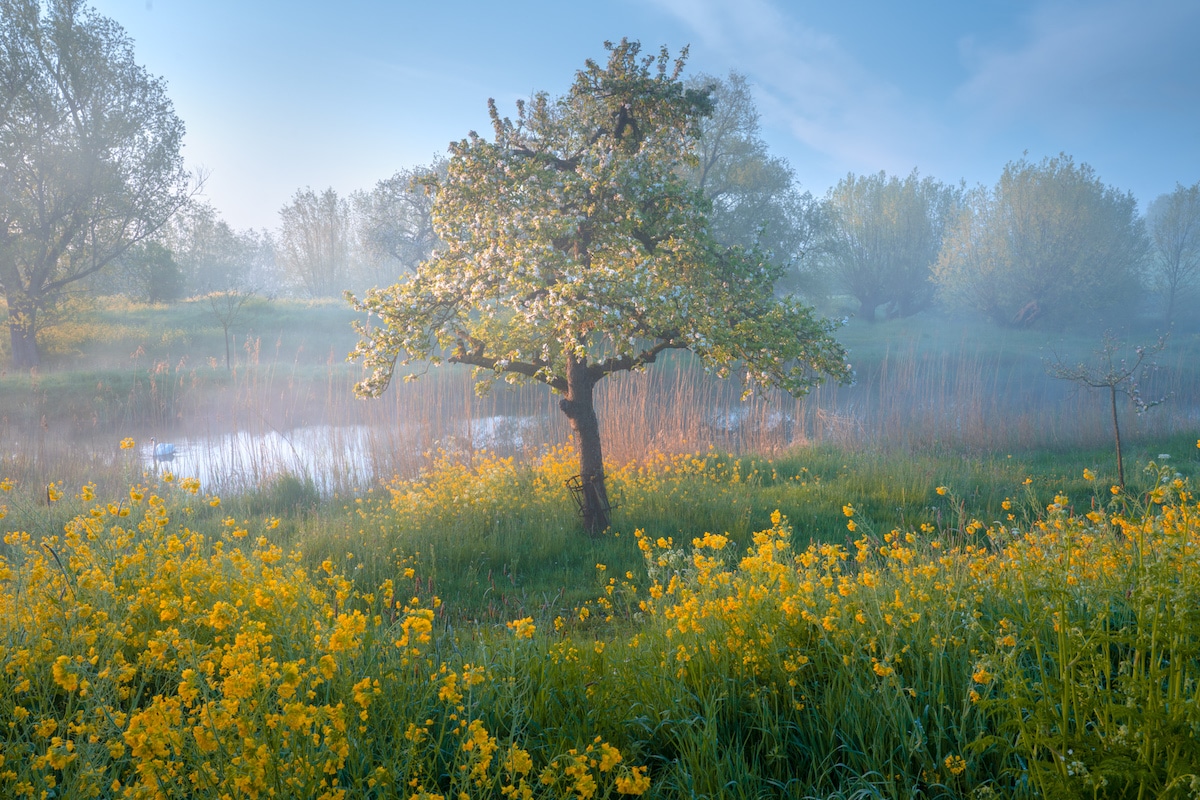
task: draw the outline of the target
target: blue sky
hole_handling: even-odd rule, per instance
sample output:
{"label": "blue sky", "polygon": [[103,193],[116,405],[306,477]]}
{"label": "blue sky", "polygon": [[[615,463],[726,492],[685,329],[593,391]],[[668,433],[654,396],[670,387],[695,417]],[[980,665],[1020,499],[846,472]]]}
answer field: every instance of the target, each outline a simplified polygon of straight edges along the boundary
{"label": "blue sky", "polygon": [[177,112],[187,126],[185,158],[209,173],[205,196],[234,227],[276,227],[279,210],[298,188],[365,189],[399,169],[426,163],[472,129],[487,131],[486,100],[493,96],[504,112],[537,89],[562,94],[586,58],[604,58],[603,40],[639,39],[646,49],[691,47],[687,73],[744,73],[752,84],[762,119],[762,134],[774,153],[788,158],[802,186],[819,196],[848,172],[906,174],[914,168],[945,181],[993,184],[1007,161],[1066,153],[1092,166],[1103,181],[1134,194],[1143,206],[1159,194],[1200,180],[1200,3],[1195,0],[978,0],[943,2],[764,0],[540,0],[419,2],[228,0],[94,0],[95,9],[120,23],[134,41],[136,57],[150,72],[165,79]]}

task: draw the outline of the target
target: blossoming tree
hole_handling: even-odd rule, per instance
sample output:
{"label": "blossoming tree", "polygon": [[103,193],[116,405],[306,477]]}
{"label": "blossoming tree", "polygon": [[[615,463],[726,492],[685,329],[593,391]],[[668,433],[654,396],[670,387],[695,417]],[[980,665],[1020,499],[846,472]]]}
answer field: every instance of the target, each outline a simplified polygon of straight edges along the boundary
{"label": "blossoming tree", "polygon": [[687,349],[723,377],[737,367],[744,375],[747,392],[774,385],[800,396],[827,375],[844,380],[849,370],[830,323],[815,316],[811,309],[773,292],[779,269],[757,252],[719,246],[708,231],[706,200],[687,183],[685,166],[693,165],[701,118],[711,110],[707,93],[686,87],[680,77],[687,52],[672,62],[665,48],[656,56],[642,55],[638,42],[611,43],[606,67],[589,60],[565,96],[553,99],[543,92],[517,104],[517,120],[502,117],[489,100],[494,140],[474,134],[452,146],[447,177],[433,182],[435,226],[444,246],[404,281],[351,299],[356,308],[377,318],[380,324],[356,326],[361,339],[350,358],[362,360],[369,375],[355,387],[360,396],[379,396],[398,369],[418,361],[475,366],[481,389],[496,380],[545,382],[556,393],[578,439],[584,528],[594,535],[609,525],[600,431],[593,398],[595,384],[614,371],[644,369],[667,349]]}

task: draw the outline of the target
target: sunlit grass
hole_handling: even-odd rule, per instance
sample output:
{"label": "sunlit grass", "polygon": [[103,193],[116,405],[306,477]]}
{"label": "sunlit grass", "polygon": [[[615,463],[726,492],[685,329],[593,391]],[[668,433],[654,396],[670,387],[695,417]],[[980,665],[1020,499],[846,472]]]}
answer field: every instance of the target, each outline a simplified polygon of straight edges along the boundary
{"label": "sunlit grass", "polygon": [[[397,479],[336,512],[315,507],[310,489],[287,482],[253,497],[215,498],[191,480],[165,473],[108,496],[92,485],[0,486],[6,534],[0,550],[0,794],[34,798],[70,786],[71,796],[493,797],[714,796],[1004,797],[1187,796],[1200,765],[1196,688],[1200,675],[1200,511],[1186,474],[1197,462],[1194,439],[1189,450],[1151,464],[1125,491],[1113,490],[1098,466],[1059,479],[1001,460],[954,473],[944,461],[917,462],[900,495],[905,514],[887,516],[897,497],[879,472],[853,478],[858,464],[832,451],[799,452],[778,461],[717,453],[654,456],[611,469],[618,528],[597,542],[578,535],[562,483],[574,463],[570,450],[553,450],[534,465],[483,455],[470,465],[442,458],[417,479]],[[822,503],[838,501],[808,532],[769,506],[774,499]]]}

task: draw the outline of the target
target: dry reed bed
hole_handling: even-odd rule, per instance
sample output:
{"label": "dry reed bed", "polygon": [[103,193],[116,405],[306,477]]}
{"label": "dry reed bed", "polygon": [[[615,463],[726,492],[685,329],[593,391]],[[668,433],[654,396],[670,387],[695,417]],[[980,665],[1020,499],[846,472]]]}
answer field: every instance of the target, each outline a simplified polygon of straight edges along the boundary
{"label": "dry reed bed", "polygon": [[[775,455],[797,446],[827,444],[845,448],[877,447],[915,451],[1011,452],[1047,448],[1094,447],[1112,440],[1106,397],[1049,378],[1032,360],[984,354],[966,343],[956,352],[928,353],[913,344],[897,346],[860,371],[853,386],[822,385],[800,400],[774,390],[742,400],[739,382],[710,377],[686,356],[668,360],[643,373],[614,375],[597,387],[597,400],[607,459],[619,464],[648,452],[685,453],[712,446],[729,452]],[[380,401],[353,398],[351,370],[330,362],[323,371],[304,370],[277,357],[263,363],[252,348],[227,376],[210,367],[159,364],[134,387],[142,413],[119,428],[120,435],[190,441],[207,483],[222,490],[254,486],[289,471],[328,490],[346,492],[395,475],[412,476],[428,465],[430,454],[449,451],[468,459],[480,449],[529,456],[569,440],[571,430],[546,387],[498,388],[480,398],[466,369],[436,369],[420,381],[398,384]],[[35,483],[60,478],[127,478],[130,460],[117,454],[110,426],[59,431],[46,424],[19,423],[0,418],[0,466],[8,476]],[[1191,365],[1176,364],[1159,371],[1143,394],[1168,397],[1166,403],[1141,417],[1123,412],[1121,424],[1130,440],[1183,430],[1196,424],[1196,376]]]}

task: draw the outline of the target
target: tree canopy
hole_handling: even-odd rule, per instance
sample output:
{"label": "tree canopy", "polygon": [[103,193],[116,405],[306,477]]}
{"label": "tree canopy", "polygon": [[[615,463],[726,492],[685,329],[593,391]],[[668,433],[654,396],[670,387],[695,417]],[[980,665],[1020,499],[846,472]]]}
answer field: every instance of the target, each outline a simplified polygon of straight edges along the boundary
{"label": "tree canopy", "polygon": [[290,202],[280,210],[281,226],[277,257],[286,273],[304,294],[312,298],[340,296],[350,283],[353,257],[350,205],[331,186],[319,194],[310,188],[297,191]]}
{"label": "tree canopy", "polygon": [[540,381],[565,397],[559,404],[579,437],[584,526],[594,534],[608,525],[601,444],[592,393],[597,382],[615,371],[645,368],[667,349],[687,349],[722,376],[740,368],[748,391],[771,384],[800,395],[825,376],[847,377],[843,350],[832,337],[833,325],[792,299],[776,299],[773,288],[781,268],[754,249],[722,246],[709,231],[709,203],[685,175],[696,166],[700,123],[712,108],[707,92],[686,86],[680,78],[687,52],[673,61],[665,48],[657,55],[642,56],[638,42],[623,41],[608,48],[607,66],[588,60],[566,95],[553,99],[544,92],[517,104],[517,119],[506,118],[488,101],[495,136],[490,141],[474,133],[453,145],[445,179],[438,182],[433,217],[442,247],[411,276],[390,287],[368,291],[354,306],[370,314],[372,324],[358,326],[362,340],[350,357],[361,359],[368,373],[356,388],[363,396],[382,393],[399,367],[446,361],[474,366],[483,387],[496,380]]}
{"label": "tree canopy", "polygon": [[1095,317],[1137,292],[1139,272],[1149,244],[1133,196],[1103,184],[1088,164],[1077,164],[1066,154],[1033,165],[1024,159],[1007,164],[995,188],[980,187],[967,194],[965,207],[949,230],[933,274],[940,296],[951,306],[979,313],[1004,326],[1025,327],[1048,320],[1061,324],[1075,319]]}
{"label": "tree canopy", "polygon": [[154,231],[190,198],[189,179],[179,155],[184,128],[175,114],[161,82],[135,63],[131,43],[119,26],[86,7],[80,0],[49,0],[44,10],[39,0],[0,0],[0,287],[5,295],[15,366],[28,367],[39,363],[36,340],[38,313],[57,301],[70,285],[96,273]]}
{"label": "tree canopy", "polygon": [[757,248],[782,270],[781,283],[789,289],[799,288],[809,276],[802,269],[802,259],[811,252],[828,223],[821,203],[798,187],[792,167],[784,158],[771,154],[759,131],[759,116],[746,78],[736,72],[723,79],[701,74],[687,81],[687,87],[708,92],[712,107],[711,113],[700,120],[700,135],[696,147],[696,165],[688,171],[689,178],[711,203],[709,230],[721,245]]}
{"label": "tree canopy", "polygon": [[1149,275],[1151,286],[1163,298],[1163,315],[1166,322],[1172,322],[1184,301],[1194,293],[1200,273],[1200,181],[1187,188],[1178,184],[1172,193],[1161,195],[1152,202],[1147,211],[1147,219],[1152,247]]}
{"label": "tree canopy", "polygon": [[878,307],[884,304],[887,317],[908,317],[927,308],[935,296],[930,272],[938,256],[947,223],[956,216],[961,200],[961,191],[928,177],[921,179],[915,170],[903,179],[883,173],[860,176],[850,174],[830,190],[828,197],[833,223],[833,237],[827,258],[835,281],[860,302],[859,316],[875,322]]}
{"label": "tree canopy", "polygon": [[427,259],[438,244],[432,217],[433,194],[424,186],[424,177],[430,173],[445,177],[446,159],[438,158],[428,168],[414,168],[397,171],[389,178],[379,181],[370,192],[358,191],[350,198],[355,212],[358,245],[361,255],[363,277],[369,286],[392,282],[401,274],[415,270],[418,264]]}
{"label": "tree canopy", "polygon": [[231,227],[209,203],[192,202],[182,209],[154,236],[173,253],[187,280],[186,291],[198,294],[207,294],[216,291],[263,291],[270,287],[278,288],[286,283],[276,263],[275,244],[269,232],[250,229],[238,231]]}

